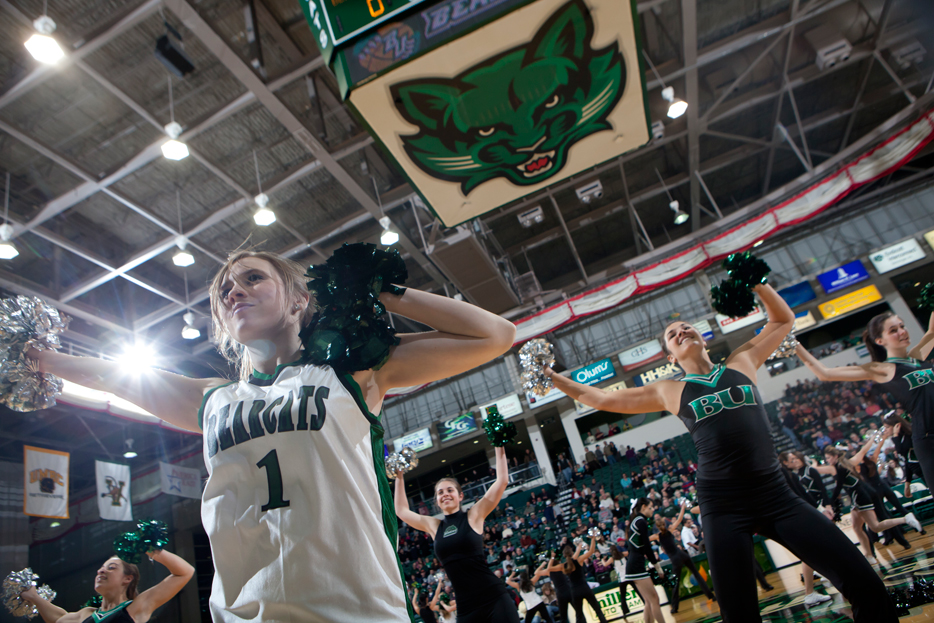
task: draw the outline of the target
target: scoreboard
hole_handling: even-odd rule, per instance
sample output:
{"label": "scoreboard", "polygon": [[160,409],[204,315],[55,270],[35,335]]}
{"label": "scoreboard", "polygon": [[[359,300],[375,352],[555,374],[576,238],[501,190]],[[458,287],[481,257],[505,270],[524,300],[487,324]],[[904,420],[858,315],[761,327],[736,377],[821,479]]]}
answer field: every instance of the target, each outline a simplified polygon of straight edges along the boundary
{"label": "scoreboard", "polygon": [[424,3],[429,0],[299,0],[306,18],[313,32],[326,62],[329,66],[335,49],[360,36],[413,7]]}
{"label": "scoreboard", "polygon": [[435,215],[450,228],[633,150],[651,139],[644,75],[639,58],[639,26],[636,0],[299,0],[313,34],[347,104]]}

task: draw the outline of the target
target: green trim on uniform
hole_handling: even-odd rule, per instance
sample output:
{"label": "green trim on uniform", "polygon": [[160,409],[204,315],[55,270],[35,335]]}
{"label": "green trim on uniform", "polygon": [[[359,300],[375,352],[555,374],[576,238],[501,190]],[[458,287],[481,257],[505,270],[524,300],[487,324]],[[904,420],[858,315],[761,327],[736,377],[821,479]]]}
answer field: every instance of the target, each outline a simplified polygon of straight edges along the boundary
{"label": "green trim on uniform", "polygon": [[919,360],[912,358],[887,358],[884,362],[889,363],[906,364],[915,367],[920,367],[921,363]]}
{"label": "green trim on uniform", "polygon": [[251,374],[251,378],[261,381],[275,381],[281,372],[286,368],[299,365],[303,365],[307,363],[303,357],[297,360],[289,363],[277,365],[273,373],[271,374],[267,374],[259,372],[254,369]]}
{"label": "green trim on uniform", "polygon": [[[394,505],[394,499],[385,470],[383,432],[382,425],[370,425],[371,448],[381,504],[383,527],[391,548],[395,555],[397,566],[402,582],[403,599],[405,603],[410,622],[415,623],[415,613],[407,592],[404,574],[398,552],[398,525]],[[358,385],[351,377],[350,379],[362,399],[362,393]],[[378,422],[380,422],[380,418],[366,412]]]}
{"label": "green trim on uniform", "polygon": [[352,374],[337,374],[338,378],[357,403],[363,414],[371,424],[379,429],[381,437],[384,432],[380,418],[369,411],[369,407],[365,401],[364,395],[358,383],[353,379]]}
{"label": "green trim on uniform", "polygon": [[128,600],[109,610],[103,612],[99,609],[93,612],[92,613],[91,617],[95,623],[99,623],[104,620],[126,608],[132,603],[132,600]]}
{"label": "green trim on uniform", "polygon": [[208,400],[214,392],[221,388],[236,384],[239,382],[237,381],[232,381],[217,386],[210,389],[204,394],[198,413],[198,423],[199,429],[203,430],[203,417],[206,404]]}
{"label": "green trim on uniform", "polygon": [[684,376],[681,380],[685,382],[694,382],[711,387],[716,387],[725,369],[722,364],[716,364],[709,374],[705,375],[701,375],[689,374]]}

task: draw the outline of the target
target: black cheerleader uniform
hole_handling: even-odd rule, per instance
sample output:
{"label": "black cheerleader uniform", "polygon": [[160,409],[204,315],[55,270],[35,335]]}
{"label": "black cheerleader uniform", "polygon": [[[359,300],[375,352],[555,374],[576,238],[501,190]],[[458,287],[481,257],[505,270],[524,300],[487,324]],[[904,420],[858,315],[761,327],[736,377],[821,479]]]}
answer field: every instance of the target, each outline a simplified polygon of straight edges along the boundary
{"label": "black cheerleader uniform", "polygon": [[672,568],[670,572],[675,580],[675,585],[672,590],[670,600],[671,611],[674,615],[678,611],[680,599],[681,577],[682,568],[687,567],[697,583],[709,600],[715,598],[707,583],[700,575],[691,557],[682,549],[678,546],[672,533],[665,528],[659,534],[659,543],[671,562]]}
{"label": "black cheerleader uniform", "polygon": [[890,382],[875,384],[879,389],[891,393],[907,412],[911,415],[912,437],[913,446],[926,484],[932,483],[934,478],[934,366],[934,349],[924,361],[908,358],[888,358],[886,362],[895,364],[895,374]]}
{"label": "black cheerleader uniform", "polygon": [[873,493],[868,484],[863,481],[847,469],[837,464],[835,467],[836,472],[835,475],[836,486],[831,498],[832,501],[836,501],[844,489],[849,494],[852,504],[858,511],[874,510]]}
{"label": "black cheerleader uniform", "polygon": [[904,470],[905,481],[910,484],[916,477],[920,477],[924,482],[927,487],[927,482],[924,478],[918,458],[913,446],[913,437],[902,432],[897,436],[893,436],[892,439],[898,454],[903,457],[905,465]]}
{"label": "black cheerleader uniform", "polygon": [[560,571],[550,571],[549,576],[553,586],[562,622],[568,621],[568,607],[572,600],[570,582],[567,575]]}
{"label": "black cheerleader uniform", "polygon": [[571,590],[572,603],[576,616],[576,621],[585,621],[585,616],[583,610],[583,604],[586,600],[597,615],[600,623],[607,623],[601,607],[587,581],[583,571],[583,567],[573,560],[569,562],[573,569],[567,574]]}
{"label": "black cheerleader uniform", "polygon": [[647,519],[641,513],[631,523],[629,527],[629,535],[627,541],[627,548],[629,552],[626,563],[626,580],[635,581],[650,577],[646,563],[657,564],[657,559],[650,545],[649,538],[650,534]]}
{"label": "black cheerleader uniform", "polygon": [[815,508],[822,506],[828,506],[830,501],[822,476],[816,469],[805,465],[794,474],[805,495],[805,499]]}
{"label": "black cheerleader uniform", "polygon": [[718,364],[706,375],[686,374],[678,415],[686,425],[694,441],[699,456],[696,483],[710,568],[724,623],[761,623],[754,575],[749,572],[753,559],[753,534],[757,533],[776,541],[832,582],[851,603],[856,623],[896,623],[898,619],[894,606],[881,580],[854,544],[823,515],[792,491],[782,474],[771,438],[769,422],[760,393],[754,382],[740,372]]}
{"label": "black cheerleader uniform", "polygon": [[457,623],[519,623],[518,610],[503,580],[496,576],[487,564],[484,554],[482,537],[469,524],[467,513],[463,511],[444,516],[435,534],[434,550],[452,585],[457,603]]}
{"label": "black cheerleader uniform", "polygon": [[114,608],[108,611],[95,610],[91,615],[81,623],[135,623],[133,619],[125,609],[132,603],[131,599],[120,604]]}

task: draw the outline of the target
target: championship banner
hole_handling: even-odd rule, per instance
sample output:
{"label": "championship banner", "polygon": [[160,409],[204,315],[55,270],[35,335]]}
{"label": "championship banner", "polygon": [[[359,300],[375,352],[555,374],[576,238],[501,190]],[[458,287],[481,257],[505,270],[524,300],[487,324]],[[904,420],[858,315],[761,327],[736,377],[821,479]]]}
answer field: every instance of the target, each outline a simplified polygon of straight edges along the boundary
{"label": "championship banner", "polygon": [[163,493],[187,498],[200,499],[202,494],[201,483],[201,471],[196,468],[187,468],[174,465],[160,461],[161,485]]}
{"label": "championship banner", "polygon": [[70,453],[34,447],[26,445],[24,449],[24,514],[31,516],[51,518],[68,518],[69,482]]}
{"label": "championship banner", "polygon": [[95,461],[95,466],[99,511],[101,519],[119,521],[133,521],[130,497],[130,466],[100,461]]}

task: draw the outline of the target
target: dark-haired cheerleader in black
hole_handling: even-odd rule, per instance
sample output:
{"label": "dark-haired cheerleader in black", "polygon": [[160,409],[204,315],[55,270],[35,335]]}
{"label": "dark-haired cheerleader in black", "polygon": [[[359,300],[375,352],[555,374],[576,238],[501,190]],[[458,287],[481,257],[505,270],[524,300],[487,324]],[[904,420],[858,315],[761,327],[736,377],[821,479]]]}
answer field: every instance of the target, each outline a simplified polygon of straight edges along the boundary
{"label": "dark-haired cheerleader in black", "polygon": [[852,502],[851,513],[853,528],[872,564],[876,564],[869,534],[863,530],[864,524],[872,533],[879,533],[894,527],[907,524],[920,531],[920,524],[910,513],[904,517],[891,519],[879,520],[876,515],[872,489],[863,479],[858,468],[872,443],[870,439],[854,457],[848,459],[842,450],[829,446],[824,449],[826,465],[810,465],[821,473],[833,475],[837,482],[831,501],[836,500],[844,489],[849,494]]}
{"label": "dark-haired cheerleader in black", "polygon": [[911,425],[901,416],[895,413],[890,413],[884,417],[883,421],[889,431],[891,429],[891,436],[896,452],[904,461],[904,475],[905,483],[904,494],[907,499],[912,498],[911,483],[915,478],[920,478],[927,484],[922,472],[920,463],[913,445],[913,433]]}
{"label": "dark-haired cheerleader in black", "polygon": [[629,523],[629,535],[627,541],[627,548],[629,553],[626,563],[626,579],[633,583],[641,597],[645,607],[645,623],[661,622],[664,620],[661,612],[659,599],[655,587],[648,570],[647,563],[653,564],[660,577],[665,576],[650,544],[650,530],[647,518],[653,515],[655,508],[654,502],[646,498],[640,498],[635,501]]}
{"label": "dark-haired cheerleader in black", "polygon": [[590,546],[586,552],[582,552],[583,542],[579,543],[576,549],[567,544],[563,549],[564,561],[548,568],[548,572],[561,570],[567,575],[571,592],[571,603],[574,608],[577,621],[584,621],[583,604],[586,600],[593,609],[601,623],[606,623],[606,619],[598,602],[584,575],[583,566],[594,553],[596,548],[596,539],[592,537]]}
{"label": "dark-haired cheerleader in black", "polygon": [[716,601],[716,598],[708,586],[706,581],[700,575],[690,556],[677,545],[674,535],[679,529],[688,501],[684,499],[677,518],[668,526],[663,518],[657,516],[655,522],[659,533],[651,538],[656,539],[672,563],[671,573],[675,582],[670,601],[671,613],[674,614],[678,611],[680,599],[680,581],[682,568],[686,566],[708,599]]}
{"label": "dark-haired cheerleader in black", "polygon": [[504,448],[498,446],[495,450],[496,462],[496,479],[483,497],[466,512],[459,507],[464,496],[457,481],[452,478],[443,478],[435,484],[435,500],[444,515],[442,520],[410,511],[402,474],[397,474],[395,488],[395,508],[397,516],[410,526],[427,533],[434,539],[435,553],[451,582],[457,603],[457,623],[519,623],[518,612],[503,580],[495,575],[486,563],[482,537],[484,520],[499,503],[508,482],[508,470]]}
{"label": "dark-haired cheerleader in black", "polygon": [[794,313],[768,284],[754,287],[770,318],[759,334],[733,352],[723,364],[713,364],[706,350],[706,343],[696,328],[682,321],[668,325],[661,339],[670,362],[680,365],[687,374],[681,381],[660,381],[641,387],[612,391],[581,385],[548,370],[556,387],[570,397],[599,410],[631,414],[658,411],[677,413],[689,430],[698,452],[696,483],[711,574],[724,623],[757,623],[761,621],[754,575],[748,571],[753,563],[753,533],[774,539],[831,581],[853,606],[855,623],[893,623],[898,620],[895,608],[880,578],[855,546],[829,520],[792,491],[781,472],[771,437],[769,420],[755,382],[757,370],[779,346],[794,324]]}
{"label": "dark-haired cheerleader in black", "polygon": [[934,312],[930,317],[928,329],[916,347],[910,349],[909,335],[902,320],[890,311],[876,316],[872,319],[863,334],[863,340],[869,351],[872,361],[863,365],[828,368],[800,345],[796,352],[802,362],[822,381],[873,381],[879,390],[891,393],[911,417],[911,435],[915,452],[926,483],[934,483],[934,366]]}
{"label": "dark-haired cheerleader in black", "polygon": [[434,595],[430,602],[426,598],[421,592],[419,588],[415,589],[412,599],[412,603],[415,614],[419,616],[424,623],[437,623],[437,618],[434,612],[439,608],[438,604],[440,597],[443,582],[438,582]]}
{"label": "dark-haired cheerleader in black", "polygon": [[568,577],[564,572],[562,565],[556,563],[556,553],[552,552],[547,568],[554,590],[562,623],[568,621],[568,608],[572,600],[571,587]]}

